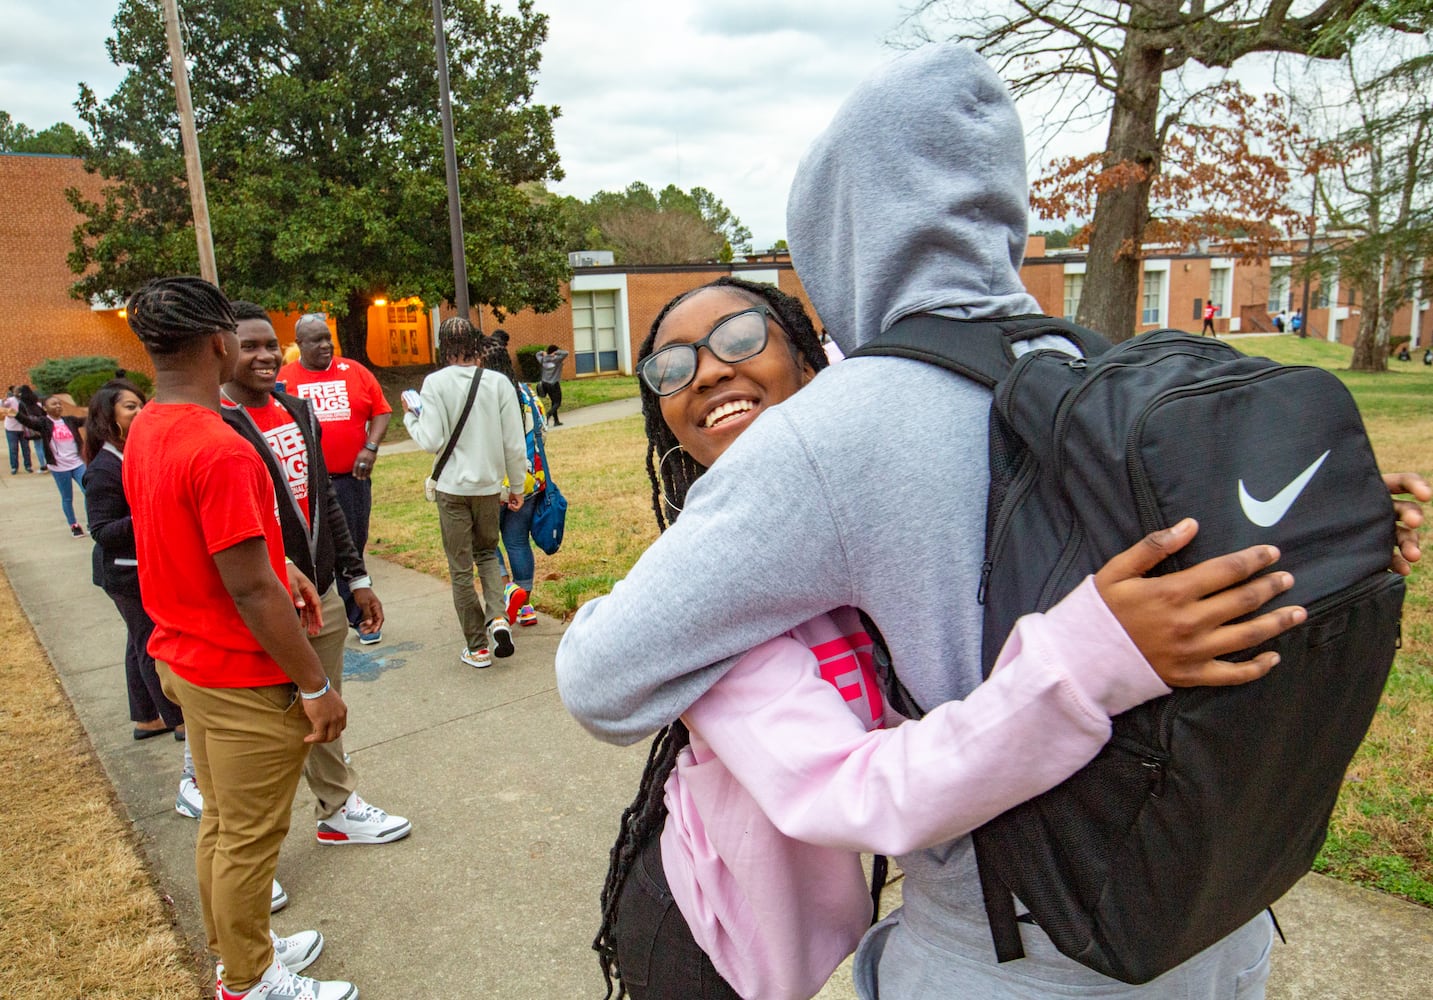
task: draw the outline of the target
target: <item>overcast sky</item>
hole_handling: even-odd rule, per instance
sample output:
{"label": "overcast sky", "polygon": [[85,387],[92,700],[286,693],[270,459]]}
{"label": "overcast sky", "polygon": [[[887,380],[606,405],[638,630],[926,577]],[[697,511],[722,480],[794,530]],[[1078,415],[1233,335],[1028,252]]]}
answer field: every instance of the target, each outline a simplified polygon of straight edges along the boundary
{"label": "overcast sky", "polygon": [[[905,0],[538,0],[535,7],[551,16],[537,94],[538,100],[562,107],[555,134],[566,177],[554,190],[584,198],[641,180],[658,189],[670,183],[710,188],[752,231],[754,245],[764,248],[785,235],[785,200],[796,163],[811,138],[822,129],[851,87],[869,70],[898,53],[886,43],[899,32]],[[103,49],[116,5],[110,0],[0,0],[0,108],[37,131],[61,120],[78,124],[72,107],[81,80],[106,97],[122,76]],[[1076,140],[1081,152],[1099,145],[1104,136]]]}

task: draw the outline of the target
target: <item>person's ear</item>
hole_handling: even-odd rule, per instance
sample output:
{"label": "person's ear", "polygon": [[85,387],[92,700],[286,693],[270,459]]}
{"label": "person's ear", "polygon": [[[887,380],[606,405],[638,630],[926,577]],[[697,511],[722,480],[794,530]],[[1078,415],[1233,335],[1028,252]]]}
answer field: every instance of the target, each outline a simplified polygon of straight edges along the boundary
{"label": "person's ear", "polygon": [[211,335],[211,344],[216,356],[220,358],[227,357],[228,353],[226,338],[222,332],[216,332]]}
{"label": "person's ear", "polygon": [[816,372],[809,362],[803,359],[801,367],[800,385],[803,387],[811,381],[815,376]]}

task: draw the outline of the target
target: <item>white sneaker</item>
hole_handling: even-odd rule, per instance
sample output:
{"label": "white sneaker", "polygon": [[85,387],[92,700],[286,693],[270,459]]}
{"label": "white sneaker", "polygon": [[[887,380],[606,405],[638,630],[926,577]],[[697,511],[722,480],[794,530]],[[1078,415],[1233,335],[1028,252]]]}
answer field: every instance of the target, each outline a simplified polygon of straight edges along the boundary
{"label": "white sneaker", "polygon": [[488,648],[484,646],[477,649],[465,648],[460,655],[460,661],[469,666],[479,669],[490,667],[492,662],[491,654]]}
{"label": "white sneaker", "polygon": [[271,889],[271,913],[277,912],[286,906],[289,901],[288,895],[277,879],[273,879]]}
{"label": "white sneaker", "polygon": [[182,774],[175,803],[175,809],[179,814],[190,818],[199,819],[202,815],[204,802],[202,794],[192,774]]}
{"label": "white sneaker", "polygon": [[234,993],[225,988],[222,982],[222,965],[216,987],[216,1000],[358,1000],[358,991],[351,983],[340,981],[319,981],[298,975],[284,966],[277,956],[259,982],[243,993]]}
{"label": "white sneaker", "polygon": [[301,972],[314,962],[322,952],[324,945],[324,939],[321,933],[315,930],[305,930],[282,938],[271,930],[270,935],[274,948],[276,958],[292,973]]}
{"label": "white sneaker", "polygon": [[411,832],[411,822],[400,816],[391,816],[381,809],[364,801],[356,792],[351,793],[345,804],[331,816],[317,823],[317,840],[323,844],[384,844],[404,838]]}
{"label": "white sneaker", "polygon": [[505,618],[498,617],[489,622],[488,631],[493,655],[499,658],[504,658],[513,655],[515,649],[510,627]]}

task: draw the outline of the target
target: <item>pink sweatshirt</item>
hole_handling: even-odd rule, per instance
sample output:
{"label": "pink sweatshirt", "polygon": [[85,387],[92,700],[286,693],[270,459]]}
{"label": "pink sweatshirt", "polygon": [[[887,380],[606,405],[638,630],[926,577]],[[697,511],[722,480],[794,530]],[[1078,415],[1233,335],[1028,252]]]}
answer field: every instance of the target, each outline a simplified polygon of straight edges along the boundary
{"label": "pink sweatshirt", "polygon": [[992,676],[964,700],[941,704],[918,722],[906,722],[884,707],[869,658],[870,643],[855,611],[846,607],[812,620],[750,651],[683,716],[693,738],[665,785],[668,818],[660,838],[664,867],[675,900],[699,944],[732,987],[747,1000],[812,997],[859,941],[870,921],[870,903],[858,851],[897,855],[962,836],[1006,810],[1056,785],[1093,758],[1110,736],[1110,717],[1168,691],[1102,601],[1089,577],[1049,613],[1021,617],[1002,650]]}

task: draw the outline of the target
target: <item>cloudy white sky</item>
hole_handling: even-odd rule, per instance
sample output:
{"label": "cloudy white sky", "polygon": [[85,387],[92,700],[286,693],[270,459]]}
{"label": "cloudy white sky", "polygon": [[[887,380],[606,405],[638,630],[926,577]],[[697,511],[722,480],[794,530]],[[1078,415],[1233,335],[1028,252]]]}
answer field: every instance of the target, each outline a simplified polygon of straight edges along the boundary
{"label": "cloudy white sky", "polygon": [[[898,53],[887,43],[898,35],[907,0],[536,0],[536,7],[551,16],[537,99],[562,107],[556,134],[566,178],[555,190],[583,198],[641,180],[658,189],[672,182],[685,189],[700,185],[712,190],[753,232],[753,243],[762,248],[785,235],[784,206],[793,170],[807,143],[826,123],[852,85],[870,69]],[[78,124],[72,107],[80,80],[108,96],[122,75],[107,60],[104,45],[116,5],[112,0],[0,0],[0,108],[37,130],[61,120]],[[1097,148],[1104,135],[1072,139],[1066,148]]]}

